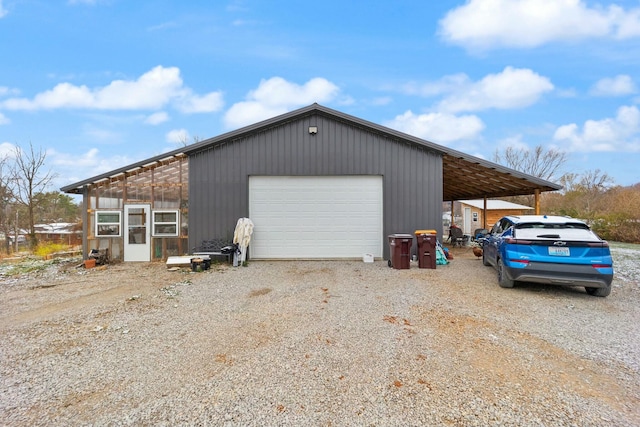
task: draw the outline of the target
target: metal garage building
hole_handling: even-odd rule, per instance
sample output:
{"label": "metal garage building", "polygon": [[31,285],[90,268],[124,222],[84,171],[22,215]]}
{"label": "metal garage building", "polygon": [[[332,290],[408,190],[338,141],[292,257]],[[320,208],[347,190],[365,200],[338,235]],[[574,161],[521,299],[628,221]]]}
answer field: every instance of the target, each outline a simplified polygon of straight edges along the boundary
{"label": "metal garage building", "polygon": [[162,259],[169,255],[186,253],[204,239],[231,238],[238,217],[250,217],[255,225],[250,251],[252,259],[361,258],[366,252],[385,259],[389,256],[386,235],[394,233],[411,233],[417,229],[441,229],[442,201],[536,193],[560,189],[557,185],[319,105],[315,104],[289,113],[64,187],[62,191],[84,195],[84,250],[108,247],[113,257],[128,260]]}

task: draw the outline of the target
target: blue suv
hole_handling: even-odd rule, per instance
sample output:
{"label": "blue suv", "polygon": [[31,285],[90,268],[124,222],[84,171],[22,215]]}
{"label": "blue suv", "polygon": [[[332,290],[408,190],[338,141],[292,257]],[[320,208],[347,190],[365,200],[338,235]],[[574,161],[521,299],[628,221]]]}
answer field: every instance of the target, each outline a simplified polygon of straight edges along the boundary
{"label": "blue suv", "polygon": [[504,288],[512,288],[517,281],[569,286],[583,286],[590,295],[605,297],[610,294],[613,277],[613,264],[608,243],[597,236],[584,222],[567,217],[540,215],[525,215],[521,216],[507,216],[500,219],[483,240],[483,264],[497,268],[499,285]]}

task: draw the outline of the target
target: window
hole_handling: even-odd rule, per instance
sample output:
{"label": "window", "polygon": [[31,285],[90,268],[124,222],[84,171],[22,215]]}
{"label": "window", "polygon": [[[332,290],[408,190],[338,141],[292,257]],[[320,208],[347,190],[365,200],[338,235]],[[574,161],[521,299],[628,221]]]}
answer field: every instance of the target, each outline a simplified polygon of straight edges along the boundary
{"label": "window", "polygon": [[155,210],[152,215],[153,219],[153,236],[158,237],[162,237],[169,236],[173,237],[179,235],[179,214],[178,210]]}
{"label": "window", "polygon": [[101,236],[116,237],[121,236],[121,211],[96,211],[96,228],[95,232],[96,236]]}

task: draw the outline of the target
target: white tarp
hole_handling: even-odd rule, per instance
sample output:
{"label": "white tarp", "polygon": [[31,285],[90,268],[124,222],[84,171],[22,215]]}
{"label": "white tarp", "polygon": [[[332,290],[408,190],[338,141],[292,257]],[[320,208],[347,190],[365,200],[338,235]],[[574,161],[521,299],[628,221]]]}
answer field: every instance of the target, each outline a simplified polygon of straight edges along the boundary
{"label": "white tarp", "polygon": [[245,262],[246,258],[246,252],[250,242],[253,231],[254,225],[252,221],[248,218],[240,218],[237,223],[234,233],[233,243],[237,244],[240,252],[240,259],[239,261],[241,265]]}

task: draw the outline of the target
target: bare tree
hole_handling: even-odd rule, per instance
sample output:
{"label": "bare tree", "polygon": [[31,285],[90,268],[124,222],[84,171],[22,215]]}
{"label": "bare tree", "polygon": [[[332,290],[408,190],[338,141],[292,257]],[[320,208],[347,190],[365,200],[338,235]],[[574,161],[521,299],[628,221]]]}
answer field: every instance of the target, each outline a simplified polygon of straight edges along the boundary
{"label": "bare tree", "polygon": [[599,169],[588,171],[582,174],[579,182],[579,186],[583,189],[590,192],[603,192],[613,185],[615,181],[612,177],[605,172],[604,172]]}
{"label": "bare tree", "polygon": [[[566,175],[561,173],[562,168],[567,160],[567,153],[552,148],[547,150],[540,145],[532,149],[522,148],[508,147],[504,150],[496,150],[494,154],[494,161],[515,170],[549,181],[562,181],[566,179]],[[531,206],[534,204],[534,195],[527,196],[517,196],[505,198],[516,203],[522,203]]]}
{"label": "bare tree", "polygon": [[[177,143],[179,143],[181,147],[185,147],[190,145],[187,134],[184,134],[179,137]],[[199,143],[201,139],[196,135],[192,136],[192,140],[191,144]]]}
{"label": "bare tree", "polygon": [[13,190],[11,184],[12,182],[10,173],[8,173],[7,161],[8,157],[5,155],[0,157],[0,228],[4,236],[4,247],[6,252],[8,253],[10,248],[10,209],[13,198]]}
{"label": "bare tree", "polygon": [[17,145],[15,149],[15,161],[13,171],[13,178],[15,181],[15,198],[17,202],[25,206],[28,212],[29,238],[31,247],[34,248],[37,244],[35,229],[34,213],[36,205],[36,195],[44,191],[56,175],[50,171],[44,172],[43,170],[46,157],[46,153],[40,148],[35,150],[32,143],[30,143],[28,152],[24,150]]}
{"label": "bare tree", "polygon": [[552,148],[547,150],[540,145],[532,149],[508,147],[505,151],[496,150],[494,157],[495,162],[539,178],[551,181],[556,181],[561,179],[562,175],[558,176],[564,164],[567,160],[567,153]]}

